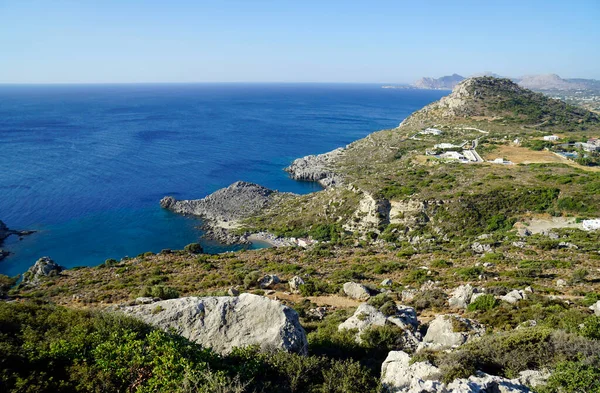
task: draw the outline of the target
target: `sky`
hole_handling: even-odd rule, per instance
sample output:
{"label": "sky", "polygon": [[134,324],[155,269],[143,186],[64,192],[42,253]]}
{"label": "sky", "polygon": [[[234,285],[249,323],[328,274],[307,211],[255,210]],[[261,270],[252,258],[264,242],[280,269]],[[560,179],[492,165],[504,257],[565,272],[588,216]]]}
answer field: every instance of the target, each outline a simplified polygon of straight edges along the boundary
{"label": "sky", "polygon": [[340,1],[334,0],[98,0],[0,0],[0,83],[121,83],[160,82],[312,82],[409,83],[423,76],[437,77],[457,73],[466,76],[485,71],[515,77],[524,75],[554,73],[563,77],[600,78],[600,0],[480,0],[476,1],[398,0]]}

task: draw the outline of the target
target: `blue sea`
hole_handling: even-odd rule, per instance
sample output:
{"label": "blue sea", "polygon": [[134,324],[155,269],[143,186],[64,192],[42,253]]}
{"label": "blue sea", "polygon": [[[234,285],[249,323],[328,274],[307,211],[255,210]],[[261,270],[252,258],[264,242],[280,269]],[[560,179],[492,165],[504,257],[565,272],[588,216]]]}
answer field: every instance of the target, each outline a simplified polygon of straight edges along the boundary
{"label": "blue sea", "polygon": [[[159,200],[167,194],[180,199],[199,198],[241,179],[282,191],[307,193],[319,190],[317,184],[290,180],[282,169],[297,157],[325,152],[347,144],[376,130],[394,127],[408,115],[447,93],[438,91],[383,89],[378,85],[278,84],[135,84],[128,85],[0,85],[0,219],[13,229],[37,230],[35,234],[23,238],[9,237],[3,247],[14,254],[0,262],[0,273],[11,275],[22,273],[41,256],[49,256],[65,267],[98,265],[108,258],[118,259],[149,251],[157,252],[164,248],[178,249],[201,238],[200,220],[176,215],[159,208]],[[203,242],[207,252],[218,252],[233,249]]]}

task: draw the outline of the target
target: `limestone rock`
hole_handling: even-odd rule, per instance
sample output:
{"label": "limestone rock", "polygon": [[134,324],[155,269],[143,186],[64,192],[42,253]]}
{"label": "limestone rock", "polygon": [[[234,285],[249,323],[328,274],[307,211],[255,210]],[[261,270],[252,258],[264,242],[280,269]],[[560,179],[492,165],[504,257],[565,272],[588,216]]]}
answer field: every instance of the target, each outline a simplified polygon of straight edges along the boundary
{"label": "limestone rock", "polygon": [[481,336],[485,331],[483,327],[474,321],[454,315],[439,315],[430,323],[426,334],[423,339],[424,346],[436,349],[446,349],[458,347],[466,342],[471,338]]}
{"label": "limestone rock", "polygon": [[469,284],[458,286],[452,293],[448,301],[450,308],[466,309],[467,307],[472,301],[473,293],[481,292]]}
{"label": "limestone rock", "polygon": [[325,188],[341,184],[343,180],[342,176],[336,173],[333,169],[335,161],[345,154],[345,149],[340,148],[320,155],[311,155],[294,160],[291,165],[283,170],[290,174],[290,177],[296,180],[313,181],[318,182]]}
{"label": "limestone rock", "polygon": [[346,295],[351,298],[358,300],[366,300],[370,298],[370,293],[368,289],[364,285],[352,282],[348,282],[343,285],[343,290]]}
{"label": "limestone rock", "polygon": [[229,354],[234,347],[242,347],[257,345],[264,351],[279,349],[302,354],[307,354],[307,341],[305,332],[300,324],[297,313],[292,309],[276,301],[260,296],[245,293],[237,297],[187,297],[156,302],[152,304],[127,307],[121,308],[122,312],[164,330],[174,329],[175,332],[203,346],[222,354]]}
{"label": "limestone rock", "polygon": [[230,287],[232,288],[229,288],[227,293],[228,293],[229,296],[239,296],[240,293],[238,289],[234,287]]}
{"label": "limestone rock", "polygon": [[139,297],[135,299],[135,304],[139,304],[137,305],[144,304],[150,304],[154,302],[154,298],[150,297]]}
{"label": "limestone rock", "polygon": [[402,306],[397,306],[394,314],[387,316],[376,308],[366,303],[360,305],[352,316],[338,326],[338,330],[348,330],[357,329],[356,341],[360,343],[362,332],[370,328],[379,327],[386,325],[394,325],[400,328],[404,331],[402,338],[404,346],[415,350],[420,341],[421,337],[417,331],[418,323],[416,312],[412,307]]}
{"label": "limestone rock", "polygon": [[568,285],[567,281],[563,279],[558,279],[556,282],[556,286],[560,288],[564,288],[565,287]]}
{"label": "limestone rock", "polygon": [[260,279],[259,279],[258,283],[261,288],[266,289],[272,288],[276,284],[280,283],[280,278],[276,275],[265,275],[265,276]]}
{"label": "limestone rock", "polygon": [[518,302],[527,298],[527,296],[526,291],[522,290],[512,290],[505,295],[500,297],[500,299],[509,303],[514,304]]}
{"label": "limestone rock", "polygon": [[593,311],[596,316],[600,316],[600,301],[598,301],[593,305],[588,308]]}
{"label": "limestone rock", "polygon": [[514,380],[509,380],[505,378],[490,375],[483,373],[481,373],[476,376],[472,376],[467,379],[457,379],[447,385],[446,389],[448,393],[476,393],[483,392],[506,393],[531,393],[530,389]]}
{"label": "limestone rock", "polygon": [[402,351],[390,351],[382,366],[381,375],[381,382],[385,391],[396,392],[409,392],[416,391],[437,392],[442,390],[442,384],[439,380],[442,374],[438,368],[427,362],[419,362],[410,364],[410,356],[406,353]]}
{"label": "limestone rock", "polygon": [[474,242],[471,246],[471,248],[474,252],[482,254],[485,253],[492,252],[493,250],[490,244],[483,244],[479,242]]}
{"label": "limestone rock", "polygon": [[532,235],[531,231],[527,228],[523,227],[521,227],[517,229],[517,233],[519,237],[527,237]]}
{"label": "limestone rock", "polygon": [[37,260],[35,264],[31,267],[28,270],[23,276],[22,284],[27,285],[38,285],[43,278],[57,276],[64,268],[60,266],[50,258],[45,256]]}
{"label": "limestone rock", "polygon": [[380,285],[383,286],[391,286],[392,284],[392,280],[388,278],[389,279],[384,279],[381,283]]}
{"label": "limestone rock", "polygon": [[294,292],[298,292],[300,286],[305,284],[304,280],[300,277],[299,276],[295,276],[291,279],[290,279],[288,283],[291,291]]}

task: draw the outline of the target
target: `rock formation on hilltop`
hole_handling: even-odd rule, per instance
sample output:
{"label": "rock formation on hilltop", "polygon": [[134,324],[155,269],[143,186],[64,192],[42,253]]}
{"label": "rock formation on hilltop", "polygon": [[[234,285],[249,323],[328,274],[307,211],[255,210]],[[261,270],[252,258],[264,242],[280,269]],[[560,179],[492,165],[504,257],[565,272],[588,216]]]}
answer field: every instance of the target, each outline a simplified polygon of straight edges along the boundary
{"label": "rock formation on hilltop", "polygon": [[438,78],[424,77],[415,82],[414,86],[421,89],[453,89],[457,84],[465,79],[463,76],[457,74],[453,74],[449,76],[445,76]]}

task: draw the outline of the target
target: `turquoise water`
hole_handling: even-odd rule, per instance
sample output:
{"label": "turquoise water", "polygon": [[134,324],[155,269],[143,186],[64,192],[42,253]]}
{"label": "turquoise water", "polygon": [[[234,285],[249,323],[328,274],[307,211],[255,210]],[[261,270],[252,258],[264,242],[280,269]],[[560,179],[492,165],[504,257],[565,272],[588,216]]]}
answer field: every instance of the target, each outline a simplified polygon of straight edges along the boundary
{"label": "turquoise water", "polygon": [[[316,184],[292,181],[282,169],[297,157],[324,152],[349,143],[379,129],[395,127],[407,115],[442,96],[446,92],[384,89],[374,85],[248,84],[191,84],[187,85],[96,85],[0,86],[0,219],[12,228],[38,230],[36,234],[21,239],[9,238],[3,247],[14,253],[0,263],[0,274],[16,274],[25,271],[37,258],[46,255],[67,267],[99,264],[108,258],[118,258],[166,248],[177,249],[200,238],[199,220],[175,215],[160,209],[158,202],[165,194],[180,198],[200,198],[237,180],[252,181],[280,191],[307,193],[320,189]],[[203,242],[209,253],[233,249]]]}

